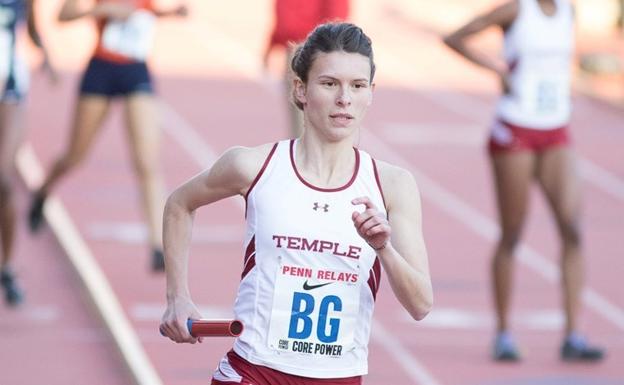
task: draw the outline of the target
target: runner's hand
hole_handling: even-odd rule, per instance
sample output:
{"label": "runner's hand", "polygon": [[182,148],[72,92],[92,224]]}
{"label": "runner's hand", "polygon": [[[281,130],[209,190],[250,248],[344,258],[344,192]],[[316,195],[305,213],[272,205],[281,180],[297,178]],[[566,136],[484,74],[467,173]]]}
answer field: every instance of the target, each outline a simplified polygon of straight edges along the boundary
{"label": "runner's hand", "polygon": [[390,240],[391,230],[390,226],[386,218],[367,197],[360,197],[351,201],[353,205],[365,204],[365,210],[362,212],[354,211],[352,215],[352,219],[355,227],[358,233],[373,249],[378,250],[383,249]]}
{"label": "runner's hand", "polygon": [[190,299],[179,297],[171,301],[168,301],[168,306],[162,318],[160,328],[162,333],[176,343],[189,343],[194,344],[197,342],[202,342],[202,338],[193,337],[187,329],[187,319],[202,319],[201,315],[195,305]]}

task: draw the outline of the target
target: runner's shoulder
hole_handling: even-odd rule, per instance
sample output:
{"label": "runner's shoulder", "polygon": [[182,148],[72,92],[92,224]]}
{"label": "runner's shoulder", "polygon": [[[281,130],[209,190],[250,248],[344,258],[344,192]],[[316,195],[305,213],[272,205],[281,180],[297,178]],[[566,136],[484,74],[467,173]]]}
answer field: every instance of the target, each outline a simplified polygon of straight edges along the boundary
{"label": "runner's shoulder", "polygon": [[419,190],[415,179],[412,173],[407,169],[382,161],[376,160],[379,177],[379,181],[385,198],[387,209],[390,209],[396,206],[400,206],[401,202],[407,199],[413,199],[413,197],[419,195]]}
{"label": "runner's shoulder", "polygon": [[265,144],[253,147],[237,146],[232,147],[225,151],[219,160],[224,166],[229,168],[246,179],[253,180],[260,171],[274,146],[276,143],[267,143]]}
{"label": "runner's shoulder", "polygon": [[402,183],[410,180],[414,180],[412,173],[406,169],[380,160],[375,161],[381,181],[384,184]]}

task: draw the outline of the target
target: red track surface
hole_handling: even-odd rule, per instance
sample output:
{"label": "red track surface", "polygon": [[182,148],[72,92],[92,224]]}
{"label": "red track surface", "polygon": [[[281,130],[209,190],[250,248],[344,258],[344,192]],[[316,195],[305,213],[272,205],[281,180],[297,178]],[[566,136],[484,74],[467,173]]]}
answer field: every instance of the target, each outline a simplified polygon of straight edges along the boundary
{"label": "red track surface", "polygon": [[[495,213],[489,170],[483,144],[496,93],[494,80],[455,57],[427,32],[410,25],[374,1],[356,1],[355,18],[374,39],[379,70],[375,100],[359,145],[377,157],[414,171],[422,191],[425,229],[435,290],[435,309],[423,323],[410,321],[385,283],[379,294],[370,351],[370,374],[364,382],[369,385],[438,384],[583,384],[609,385],[624,383],[624,371],[619,364],[624,353],[624,297],[619,283],[624,209],[624,165],[620,148],[624,141],[623,112],[578,94],[572,130],[584,172],[584,234],[589,292],[581,325],[595,341],[608,349],[609,357],[599,365],[572,365],[560,363],[557,352],[560,341],[559,287],[550,270],[557,265],[558,247],[554,228],[542,198],[535,193],[525,235],[526,252],[519,258],[514,303],[514,328],[527,358],[519,365],[496,365],[488,358],[493,328],[489,292],[488,264],[495,228]],[[278,82],[262,80],[256,68],[269,24],[269,1],[245,2],[246,13],[231,11],[239,5],[204,0],[192,2],[192,16],[187,22],[163,21],[153,59],[165,128],[162,162],[168,187],[173,188],[210,163],[212,156],[235,144],[254,145],[281,139],[287,131],[283,102]],[[200,345],[177,345],[159,336],[157,326],[164,307],[164,277],[148,271],[148,251],[141,239],[141,221],[136,184],[131,171],[118,109],[107,123],[87,161],[56,190],[99,263],[163,383],[174,385],[206,384],[219,359],[232,345],[229,339],[209,339]],[[130,377],[66,261],[47,230],[37,240],[21,231],[16,266],[29,295],[27,305],[17,313],[0,307],[0,384],[60,383],[129,383]],[[198,212],[189,279],[193,296],[207,318],[229,314],[242,267],[243,214],[239,200],[228,200]],[[87,25],[49,28],[48,38],[65,72],[63,83],[54,90],[36,75],[32,89],[29,139],[46,169],[64,145],[79,68],[90,51]],[[440,6],[455,10],[437,27],[445,30],[492,2],[483,0],[475,10],[456,1],[422,2],[408,16],[425,14],[435,22]],[[494,36],[483,37],[483,49],[495,50]],[[56,359],[64,369],[44,371]],[[39,321],[40,313],[54,315]],[[75,44],[71,52],[63,47]]]}

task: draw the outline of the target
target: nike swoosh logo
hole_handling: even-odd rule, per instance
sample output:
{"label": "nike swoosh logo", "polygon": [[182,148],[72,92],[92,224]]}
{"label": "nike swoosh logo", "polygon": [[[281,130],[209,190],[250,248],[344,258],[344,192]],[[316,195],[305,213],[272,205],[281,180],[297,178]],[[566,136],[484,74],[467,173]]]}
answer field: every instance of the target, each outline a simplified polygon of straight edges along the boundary
{"label": "nike swoosh logo", "polygon": [[306,280],[303,285],[303,289],[306,290],[312,290],[318,288],[334,283],[335,282],[330,282],[319,284],[313,285],[309,285],[307,280]]}

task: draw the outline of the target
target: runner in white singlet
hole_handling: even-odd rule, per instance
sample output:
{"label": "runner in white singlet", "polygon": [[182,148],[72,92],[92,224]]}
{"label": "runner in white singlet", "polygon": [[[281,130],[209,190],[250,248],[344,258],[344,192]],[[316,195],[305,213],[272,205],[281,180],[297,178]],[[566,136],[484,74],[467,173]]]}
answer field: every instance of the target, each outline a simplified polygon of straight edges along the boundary
{"label": "runner in white singlet", "polygon": [[235,341],[233,350],[223,358],[213,376],[212,385],[239,383],[261,385],[361,384],[361,376],[368,372],[367,355],[372,313],[383,266],[395,295],[413,318],[420,320],[428,313],[433,301],[425,244],[422,237],[419,193],[413,177],[405,170],[371,158],[366,152],[352,147],[365,113],[372,100],[374,67],[370,39],[356,26],[345,22],[320,25],[295,52],[291,66],[297,76],[293,86],[294,103],[303,111],[305,125],[303,135],[296,139],[249,148],[235,147],[223,154],[210,169],[179,187],[169,198],[165,209],[164,241],[166,261],[168,306],[160,325],[167,336],[177,342],[197,342],[184,327],[186,318],[201,318],[190,297],[186,271],[193,212],[201,206],[236,194],[245,198],[247,228],[242,276],[235,305],[235,316],[245,324],[243,334]]}
{"label": "runner in white singlet", "polygon": [[[492,354],[496,360],[516,361],[520,358],[516,345],[509,331],[508,317],[512,287],[513,252],[519,240],[527,209],[530,186],[535,179],[546,196],[556,219],[562,244],[561,270],[565,317],[565,334],[560,353],[562,360],[599,361],[603,355],[602,350],[589,345],[577,331],[577,316],[580,305],[583,272],[579,228],[579,195],[578,173],[575,167],[574,155],[569,145],[568,130],[571,108],[570,92],[571,80],[570,70],[574,43],[574,10],[569,0],[512,0],[475,19],[445,38],[447,45],[474,63],[495,73],[500,77],[503,91],[497,106],[497,115],[492,128],[489,146],[497,193],[501,233],[492,262],[492,274],[497,322],[497,333]],[[504,65],[466,45],[466,39],[494,25],[504,30]]]}
{"label": "runner in white singlet", "polygon": [[568,125],[571,111],[570,89],[571,85],[571,63],[574,46],[574,18],[572,6],[567,0],[556,0],[557,10],[551,15],[546,15],[536,0],[521,0],[518,4],[518,15],[505,32],[504,39],[504,56],[509,68],[508,79],[510,92],[502,95],[497,106],[497,114],[500,119],[517,126],[545,130]]}

